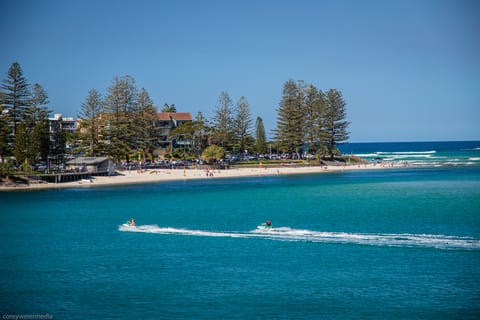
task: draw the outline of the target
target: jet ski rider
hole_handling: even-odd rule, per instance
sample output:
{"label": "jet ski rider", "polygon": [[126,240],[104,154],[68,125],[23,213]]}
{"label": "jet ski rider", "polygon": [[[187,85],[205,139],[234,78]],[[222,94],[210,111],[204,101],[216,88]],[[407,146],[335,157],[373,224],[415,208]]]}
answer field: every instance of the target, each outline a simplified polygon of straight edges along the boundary
{"label": "jet ski rider", "polygon": [[135,222],[135,218],[133,217],[128,221],[128,225],[131,226],[136,226]]}

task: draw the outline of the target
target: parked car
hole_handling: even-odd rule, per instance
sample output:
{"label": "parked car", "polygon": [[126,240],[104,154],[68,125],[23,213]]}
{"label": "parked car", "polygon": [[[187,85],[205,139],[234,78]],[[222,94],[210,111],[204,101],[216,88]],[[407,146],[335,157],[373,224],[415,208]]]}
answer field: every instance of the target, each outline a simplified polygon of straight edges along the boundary
{"label": "parked car", "polygon": [[39,163],[41,164],[36,164],[34,168],[35,171],[39,171],[46,170],[47,168],[46,164]]}

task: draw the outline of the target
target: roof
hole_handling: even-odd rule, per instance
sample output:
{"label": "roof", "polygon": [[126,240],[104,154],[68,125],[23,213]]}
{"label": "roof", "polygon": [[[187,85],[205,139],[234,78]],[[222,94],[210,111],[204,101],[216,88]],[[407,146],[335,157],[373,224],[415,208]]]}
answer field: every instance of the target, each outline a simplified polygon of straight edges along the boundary
{"label": "roof", "polygon": [[110,159],[107,157],[79,157],[77,158],[76,158],[67,162],[68,165],[84,165],[82,164],[88,165],[92,165],[99,164]]}
{"label": "roof", "polygon": [[160,112],[158,113],[157,114],[157,120],[168,121],[172,119],[173,119],[177,121],[192,121],[192,117],[190,113],[191,112]]}

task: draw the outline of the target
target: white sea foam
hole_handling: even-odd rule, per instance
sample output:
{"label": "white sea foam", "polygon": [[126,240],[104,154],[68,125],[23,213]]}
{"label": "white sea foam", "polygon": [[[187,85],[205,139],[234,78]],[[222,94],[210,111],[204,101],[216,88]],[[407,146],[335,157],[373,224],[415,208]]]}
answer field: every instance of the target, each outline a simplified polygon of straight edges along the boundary
{"label": "white sea foam", "polygon": [[430,151],[413,151],[397,152],[393,152],[379,151],[372,153],[356,154],[357,156],[362,157],[382,157],[386,156],[399,157],[431,157],[431,155],[436,153],[435,149]]}
{"label": "white sea foam", "polygon": [[389,156],[389,157],[395,160],[402,159],[420,158],[431,158],[433,157],[429,154],[416,154],[400,155],[396,155],[398,154]]}
{"label": "white sea foam", "polygon": [[438,151],[434,150],[429,150],[431,151],[409,151],[391,152],[378,152],[376,153],[380,155],[384,154],[401,155],[410,155],[427,154],[434,154]]}
{"label": "white sea foam", "polygon": [[[457,153],[456,157],[443,155],[435,150],[430,150],[426,151],[379,151],[372,153],[357,154],[357,156],[368,159],[378,158],[385,162],[401,162],[399,163],[407,162],[412,165],[419,166],[449,166],[476,165],[480,161],[480,157],[461,158]],[[472,151],[476,149],[468,149]]]}
{"label": "white sea foam", "polygon": [[356,156],[361,157],[376,157],[380,155],[377,153],[366,153],[364,154],[356,154]]}
{"label": "white sea foam", "polygon": [[395,234],[373,233],[324,232],[300,229],[293,229],[288,227],[274,228],[263,230],[258,229],[247,232],[193,230],[180,228],[160,227],[157,225],[143,225],[136,227],[131,227],[122,225],[118,227],[120,231],[133,232],[163,234],[169,234],[189,236],[219,237],[264,239],[286,241],[303,241],[323,243],[331,243],[352,244],[382,246],[403,247],[422,247],[442,249],[480,250],[480,239],[469,237],[442,235],[422,234]]}

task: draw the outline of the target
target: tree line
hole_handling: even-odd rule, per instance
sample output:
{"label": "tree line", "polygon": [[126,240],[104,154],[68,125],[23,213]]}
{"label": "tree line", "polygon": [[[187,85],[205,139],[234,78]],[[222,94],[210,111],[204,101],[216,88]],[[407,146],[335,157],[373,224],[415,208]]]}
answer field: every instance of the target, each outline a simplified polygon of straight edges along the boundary
{"label": "tree line", "polygon": [[[74,155],[108,156],[117,161],[134,159],[154,159],[162,129],[158,124],[157,109],[145,88],[138,89],[134,78],[128,75],[114,78],[104,95],[96,89],[91,89],[81,104],[78,118],[81,129],[74,134],[68,135],[60,131],[54,132],[49,126],[48,95],[40,84],[29,85],[19,64],[15,62],[11,66],[1,85],[0,98],[0,154],[2,162],[13,157],[17,164],[34,164],[52,158],[63,158],[67,151]],[[281,152],[300,154],[307,151],[333,157],[338,152],[336,145],[348,139],[345,102],[340,91],[333,89],[324,92],[311,85],[306,85],[300,81],[289,80],[284,83],[282,97],[277,110],[277,125],[273,132],[274,140],[268,143],[262,117],[253,119],[248,101],[243,95],[235,104],[226,90],[220,93],[211,118],[207,119],[200,111],[192,121],[184,123],[169,133],[168,141],[180,140],[190,142],[175,150],[172,142],[167,156],[179,158],[198,157],[210,158],[212,154],[242,154],[247,151],[251,153],[267,153],[267,146]],[[165,103],[161,112],[177,112],[175,105]]]}
{"label": "tree line", "polygon": [[37,83],[29,85],[19,64],[16,62],[12,64],[7,73],[7,77],[1,82],[0,101],[0,156],[2,160],[2,165],[5,165],[6,160],[13,156],[16,162],[19,167],[34,164],[41,160],[50,157],[57,157],[64,154],[64,139],[62,134],[56,137],[51,138],[49,125],[48,116],[51,111],[47,109],[48,102],[48,95],[41,85]]}
{"label": "tree line", "polygon": [[[133,77],[127,76],[115,77],[104,98],[95,88],[90,90],[86,99],[81,105],[80,122],[83,129],[77,136],[77,143],[87,155],[95,156],[104,155],[109,156],[118,161],[123,160],[130,160],[132,154],[138,154],[141,160],[154,159],[154,152],[158,147],[158,138],[164,135],[163,128],[158,124],[157,110],[148,92],[143,87],[138,91]],[[257,134],[255,138],[251,133],[253,123],[248,101],[244,96],[234,105],[227,91],[221,91],[212,119],[208,120],[201,112],[197,113],[193,121],[185,123],[170,131],[167,139],[170,143],[169,156],[178,158],[193,157],[199,158],[205,149],[212,145],[218,145],[226,151],[247,150],[262,152],[266,147],[266,137],[261,118],[256,119]],[[176,112],[176,106],[165,103],[160,112]],[[172,145],[174,140],[188,141],[188,144],[174,150]]]}
{"label": "tree line", "polygon": [[316,153],[320,157],[328,156],[332,158],[340,153],[336,146],[348,140],[349,136],[348,128],[349,122],[346,121],[346,105],[341,92],[335,89],[330,89],[324,92],[311,84],[306,84],[302,81],[289,80],[284,83],[282,96],[277,113],[277,126],[274,132],[277,146],[281,151],[298,154],[301,151],[305,152],[307,148],[310,153]]}

